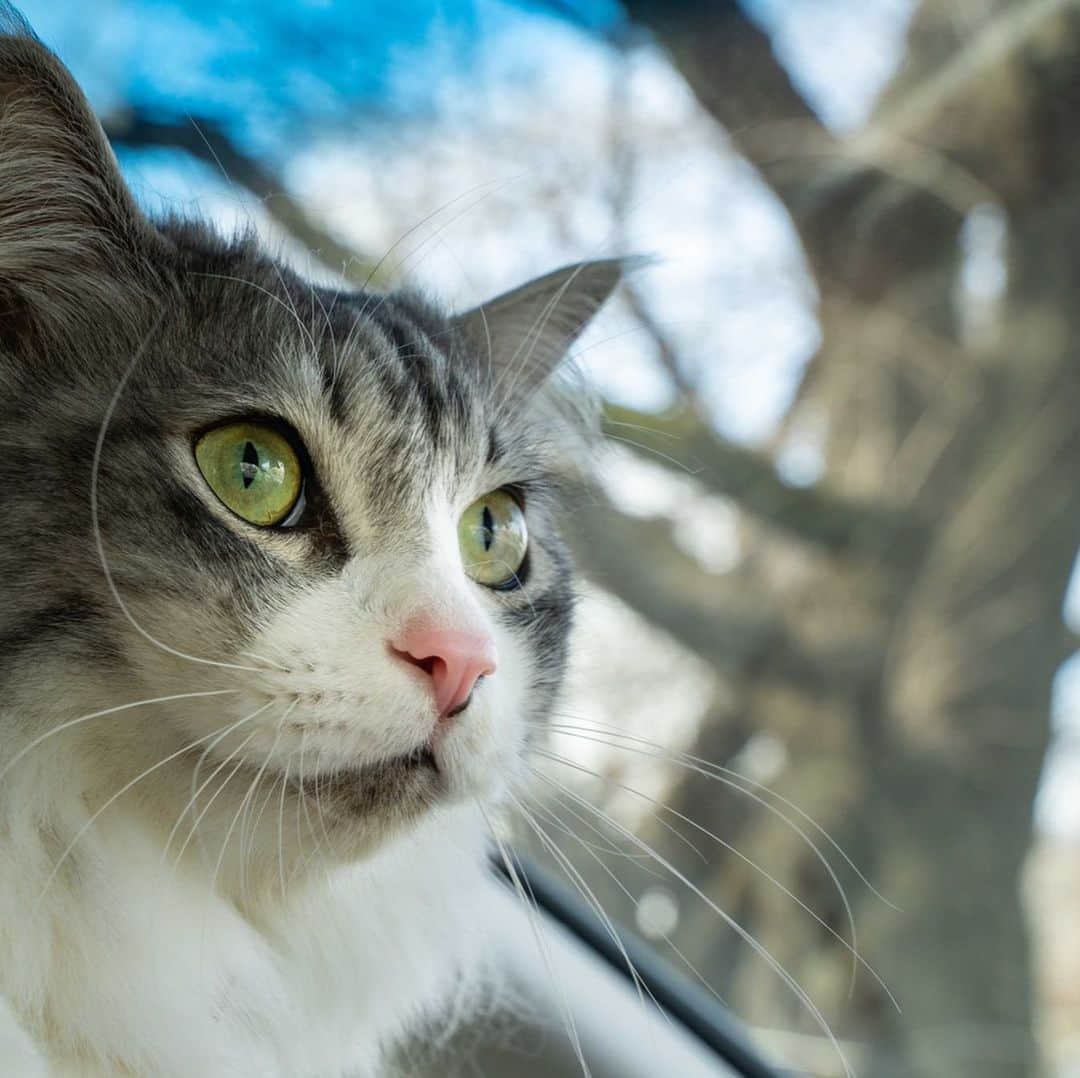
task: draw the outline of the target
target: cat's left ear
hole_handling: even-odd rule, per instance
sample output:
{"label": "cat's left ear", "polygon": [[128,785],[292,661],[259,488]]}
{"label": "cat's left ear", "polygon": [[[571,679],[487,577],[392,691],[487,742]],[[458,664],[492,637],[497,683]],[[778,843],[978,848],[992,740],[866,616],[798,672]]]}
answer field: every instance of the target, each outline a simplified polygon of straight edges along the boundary
{"label": "cat's left ear", "polygon": [[454,322],[481,364],[489,364],[495,381],[503,384],[516,396],[526,396],[546,379],[559,365],[571,346],[612,293],[627,271],[635,266],[637,260],[605,259],[569,265],[519,287],[458,316]]}
{"label": "cat's left ear", "polygon": [[0,339],[0,343],[28,332],[73,334],[118,304],[125,278],[138,276],[140,257],[162,240],[131,197],[100,125],[79,86],[61,61],[34,36],[27,23],[5,0],[0,0]]}

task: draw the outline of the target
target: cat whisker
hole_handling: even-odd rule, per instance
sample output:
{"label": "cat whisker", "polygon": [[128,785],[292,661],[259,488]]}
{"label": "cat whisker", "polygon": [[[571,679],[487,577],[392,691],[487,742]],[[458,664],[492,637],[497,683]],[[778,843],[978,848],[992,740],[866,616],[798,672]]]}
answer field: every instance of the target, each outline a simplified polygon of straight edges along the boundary
{"label": "cat whisker", "polygon": [[[563,827],[563,831],[584,849],[626,897],[632,906],[637,906],[637,900],[612,869],[601,858],[594,845],[585,841],[571,829]],[[664,933],[662,938],[699,983],[726,1008],[727,1003],[697,968],[673,941],[668,933]],[[557,817],[537,801],[532,800],[532,809],[545,811],[550,818],[557,821]],[[595,825],[585,823],[591,830],[601,833]],[[648,874],[659,879],[659,874],[647,869]],[[555,798],[562,798],[558,791],[553,791]],[[574,813],[575,817],[585,822],[584,817]],[[600,817],[607,816],[600,810]]]}
{"label": "cat whisker", "polygon": [[[482,195],[449,220],[444,222],[430,235],[424,238],[419,244],[397,261],[394,273],[400,273],[408,262],[448,228],[481,204],[494,193],[513,182],[516,176],[501,180],[490,180],[476,185],[440,206],[403,233],[388,249],[371,270],[362,287],[365,290],[389,257],[406,239],[447,209],[479,191],[484,191]],[[371,308],[366,303],[361,312],[361,316],[371,317],[379,311],[391,293],[385,291]]]}
{"label": "cat whisker", "polygon": [[318,354],[313,335],[303,323],[295,307],[268,289],[254,281],[233,275],[204,271],[192,271],[188,272],[193,276],[209,279],[215,279],[240,284],[253,289],[284,309],[293,320],[304,337],[313,356]]}
{"label": "cat whisker", "polygon": [[[857,965],[859,961],[857,926],[845,889],[828,859],[809,835],[785,813],[750,789],[746,789],[738,780],[744,778],[737,773],[695,757],[688,761],[685,754],[670,754],[656,743],[610,729],[592,730],[586,727],[554,723],[549,727],[568,736],[643,756],[661,759],[695,772],[720,783],[745,796],[779,819],[800,838],[822,866],[837,892],[842,904],[851,937],[850,951],[852,955],[851,986],[849,990],[853,991]],[[866,882],[847,856],[826,832],[796,806],[766,787],[760,787],[763,791],[779,798],[817,828],[855,871]],[[899,1004],[884,984],[882,985],[898,1012]],[[645,749],[633,747],[637,743],[645,744]],[[869,970],[876,980],[881,980],[874,971]],[[620,744],[620,739],[633,744]]]}
{"label": "cat whisker", "polygon": [[[219,736],[220,731],[215,731],[191,741],[145,769],[109,797],[86,821],[70,841],[68,845],[54,864],[38,896],[37,902],[41,902],[63,864],[73,851],[81,839],[101,815],[122,796],[156,771],[189,752],[194,747],[208,740]],[[237,728],[240,723],[234,723],[225,728],[224,735]]]}
{"label": "cat whisker", "polygon": [[0,782],[25,756],[50,738],[72,728],[93,720],[151,704],[164,703],[182,700],[233,694],[241,691],[236,689],[221,689],[173,694],[140,700],[95,711],[64,722],[33,739],[13,756],[0,770]]}
{"label": "cat whisker", "polygon": [[[285,804],[288,788],[288,777],[291,760],[286,762],[282,775],[280,799],[279,797],[277,834],[278,840],[278,859],[279,881],[281,892],[281,900],[285,902],[286,896],[284,833],[284,820]],[[298,857],[300,852],[298,847],[297,853]]]}
{"label": "cat whisker", "polygon": [[[191,796],[180,812],[165,842],[162,853],[162,864],[167,857],[169,849],[188,811],[194,809],[198,797],[212,780],[227,764],[234,754],[242,750],[254,737],[257,731],[253,731],[234,752],[225,758],[203,784],[196,788],[199,772],[205,759],[222,740],[241,726],[255,719],[271,707],[275,701],[271,700],[219,733],[205,748],[194,768],[191,783]],[[204,815],[200,813],[193,826],[193,833]],[[187,845],[186,841],[176,860],[177,865]],[[209,804],[204,811],[208,810]]]}
{"label": "cat whisker", "polygon": [[[507,363],[505,369],[496,381],[493,391],[497,396],[505,381],[509,378],[509,384],[502,397],[506,409],[514,397],[514,389],[527,372],[534,353],[543,336],[544,331],[550,319],[580,274],[586,269],[587,263],[582,263],[568,276],[543,307],[527,331],[523,334],[521,342]],[[567,337],[567,345],[571,338]]]}
{"label": "cat whisker", "polygon": [[535,897],[527,883],[523,881],[513,858],[481,803],[477,801],[477,807],[493,840],[499,856],[513,887],[527,914],[530,928],[546,970],[558,997],[565,1031],[581,1070],[582,1078],[592,1078],[590,1069],[585,1058],[580,1038],[564,987],[555,970],[548,942],[540,926]]}
{"label": "cat whisker", "polygon": [[[578,358],[598,348],[625,337],[636,334],[649,334],[648,328],[640,325],[635,325],[616,332],[594,341],[583,347],[574,347],[574,356]],[[668,433],[666,437],[678,437]],[[612,422],[605,418],[604,423]]]}
{"label": "cat whisker", "polygon": [[[205,855],[199,826],[218,797],[224,790],[233,776],[240,770],[244,763],[240,753],[255,738],[257,731],[252,731],[239,745],[222,760],[211,774],[199,788],[196,795],[200,794],[233,760],[237,761],[231,772],[212,794],[206,803],[196,816],[173,862],[174,868],[178,867],[191,841],[197,837]],[[162,856],[163,861],[167,858],[168,850],[175,832],[187,810],[185,806],[185,812],[178,819],[163,849]]]}
{"label": "cat whisker", "polygon": [[[284,726],[288,718],[299,704],[299,699],[295,699],[287,707],[278,721],[273,741],[256,773],[251,794],[253,805],[254,793],[262,782],[263,777],[283,734]],[[245,896],[247,881],[247,859],[250,854],[250,846],[245,853],[245,831],[249,817],[247,798],[245,798],[245,807],[240,824],[239,847],[240,877],[239,884],[241,896]],[[252,839],[254,842],[255,830],[260,820],[257,816],[252,825]],[[266,799],[261,808],[265,809]]]}
{"label": "cat whisker", "polygon": [[[328,337],[331,347],[331,395],[338,382],[340,373],[340,356],[329,312],[320,297],[314,283],[310,278],[309,271],[309,294],[311,299],[313,316],[316,303],[322,313],[322,327],[320,331],[319,340],[320,346]],[[318,359],[320,353],[316,352],[313,357]],[[337,293],[331,307],[336,303]]]}
{"label": "cat whisker", "polygon": [[[247,204],[210,141],[195,120],[189,116],[188,118],[217,166],[226,182],[233,190],[237,205],[246,209]],[[270,261],[283,293],[288,298],[291,309],[297,324],[303,328],[298,311],[293,301],[276,258]],[[248,219],[250,224],[251,219],[249,214]],[[312,346],[314,354],[314,343]]]}
{"label": "cat whisker", "polygon": [[262,663],[267,667],[286,673],[290,672],[288,667],[256,653],[248,651],[239,651],[238,654],[244,657],[250,658]]}
{"label": "cat whisker", "polygon": [[151,341],[155,339],[165,319],[164,310],[157,318],[121,377],[108,403],[98,431],[91,463],[90,488],[90,504],[91,526],[99,561],[111,596],[126,619],[140,636],[163,652],[191,662],[227,669],[260,672],[256,668],[190,655],[160,641],[139,624],[123,599],[115,582],[108,560],[100,525],[99,489],[100,485],[100,468],[104,445],[110,424],[123,392],[143,357]]}
{"label": "cat whisker", "polygon": [[[828,1040],[843,1068],[845,1078],[856,1078],[830,1025],[807,992],[770,951],[734,918],[725,911],[667,859],[646,842],[609,816],[608,822],[637,847],[652,855],[655,861],[686,887],[713,912],[776,973],[802,1005]],[[558,787],[570,798],[590,811],[595,809],[588,800],[539,770],[530,766],[530,770],[543,781]]]}
{"label": "cat whisker", "polygon": [[654,447],[631,439],[619,436],[607,431],[604,436],[609,440],[621,443],[651,455],[666,462],[686,475],[690,477],[700,474],[702,470],[702,466],[693,467]]}
{"label": "cat whisker", "polygon": [[648,874],[660,879],[659,874],[649,866],[649,860],[646,855],[639,853],[632,853],[617,847],[604,832],[582,814],[566,805],[564,801],[558,800],[559,808],[574,818],[577,822],[602,840],[602,844],[586,840],[569,825],[565,823],[551,807],[533,798],[528,800],[533,810],[542,813],[547,821],[560,832],[577,843],[588,848],[598,855],[603,854],[632,862]]}
{"label": "cat whisker", "polygon": [[[226,831],[210,880],[210,893],[216,892],[218,878],[226,856],[231,838],[252,797],[257,789],[260,775],[255,774],[242,798],[229,826]],[[237,768],[232,774],[246,763],[242,758],[238,764]],[[241,881],[243,878],[243,864],[241,860]],[[243,889],[241,884],[241,896],[243,893]]]}
{"label": "cat whisker", "polygon": [[848,921],[852,939],[850,943],[814,910],[768,871],[735,847],[710,830],[679,811],[656,800],[626,784],[569,760],[555,753],[534,749],[542,757],[604,781],[674,816],[708,837],[760,875],[801,908],[851,955],[853,963],[864,968],[881,988],[899,1013],[899,1004],[886,984],[858,951],[854,917],[845,896],[844,907],[848,915]]}
{"label": "cat whisker", "polygon": [[[332,861],[332,841],[326,827],[325,818],[321,802],[321,754],[316,760],[315,772],[313,776],[315,791],[315,817],[318,821],[322,839],[316,831],[312,816],[308,808],[308,798],[302,770],[299,775],[301,805],[309,832],[315,842],[315,846],[305,858],[295,866],[290,878],[299,876],[316,857],[323,853],[327,854],[327,871]],[[303,739],[301,749],[301,769],[303,761]],[[299,839],[299,815],[296,822]]]}
{"label": "cat whisker", "polygon": [[583,725],[572,726],[549,723],[549,727],[582,737],[586,735],[612,737],[646,747],[637,749],[623,746],[624,750],[660,758],[719,782],[742,793],[780,819],[805,841],[828,869],[828,863],[816,845],[790,818],[774,805],[764,800],[760,794],[773,798],[808,824],[838,854],[859,880],[875,897],[896,913],[903,912],[876,888],[838,843],[823,827],[796,804],[769,787],[734,770],[685,752],[671,752],[659,744],[639,735],[633,735],[613,725],[562,712],[554,712],[556,717],[565,717],[577,723],[590,722],[593,729]]}
{"label": "cat whisker", "polygon": [[246,863],[244,845],[244,831],[250,805],[261,783],[263,776],[279,740],[285,718],[295,707],[298,702],[294,700],[279,719],[275,737],[271,746],[264,756],[263,762],[255,772],[254,776],[226,833],[211,880],[211,890],[214,889],[232,835],[238,823],[240,827],[239,838],[239,889],[242,900],[246,894]]}
{"label": "cat whisker", "polygon": [[326,845],[325,848],[328,854],[332,854],[333,844],[326,827],[324,811],[321,798],[322,784],[322,749],[320,748],[316,761],[316,768],[314,776],[314,780],[316,815]]}
{"label": "cat whisker", "polygon": [[686,440],[680,435],[646,425],[617,420],[605,416],[602,421],[604,427],[614,426],[649,434],[675,442],[680,442]]}
{"label": "cat whisker", "polygon": [[[708,864],[708,859],[703,851],[696,845],[680,830],[669,822],[662,819],[654,808],[650,813],[649,818],[658,826],[669,832],[674,838],[682,843],[703,863]],[[539,753],[544,751],[534,746],[531,751]],[[567,812],[572,810],[563,805]],[[557,762],[565,762],[561,760]]]}
{"label": "cat whisker", "polygon": [[617,930],[598,899],[581,874],[567,857],[550,838],[521,801],[508,791],[508,797],[544,848],[555,861],[568,879],[600,921],[609,937],[617,948],[637,991],[640,1001],[644,1006],[646,995],[666,1015],[646,986],[628,953]]}
{"label": "cat whisker", "polygon": [[[245,855],[245,830],[247,818],[242,821],[240,832],[241,896],[245,893],[247,863],[244,856],[250,858],[254,848],[258,831],[258,826],[265,812],[267,806],[275,796],[279,785],[279,781],[287,770],[287,765],[282,773],[271,781],[258,810],[254,815],[247,833],[250,837],[250,844]],[[278,852],[280,866],[285,852],[279,842]],[[284,787],[285,783],[280,780],[280,784]],[[253,796],[252,806],[255,800]]]}
{"label": "cat whisker", "polygon": [[301,740],[299,752],[298,777],[297,783],[299,796],[296,818],[297,846],[298,850],[303,850],[303,841],[300,826],[300,814],[301,808],[309,831],[315,843],[315,848],[305,862],[320,852],[322,846],[316,833],[309,809],[304,776],[304,763],[306,743],[308,731],[304,730],[301,735]]}

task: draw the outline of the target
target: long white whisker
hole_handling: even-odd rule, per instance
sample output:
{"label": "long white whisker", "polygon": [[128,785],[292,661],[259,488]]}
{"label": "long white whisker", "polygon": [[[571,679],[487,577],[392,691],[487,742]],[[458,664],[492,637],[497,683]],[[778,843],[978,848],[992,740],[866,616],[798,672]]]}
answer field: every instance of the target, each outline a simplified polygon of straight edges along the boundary
{"label": "long white whisker", "polygon": [[[284,816],[285,804],[288,787],[288,777],[291,760],[286,763],[282,776],[278,815],[278,825],[277,829],[279,853],[279,879],[282,902],[286,897],[286,886],[284,866],[285,855],[284,848]],[[299,849],[296,854],[299,856]]]}
{"label": "long white whisker", "polygon": [[863,967],[879,985],[899,1012],[899,1004],[883,980],[858,951],[852,914],[850,922],[853,939],[850,943],[815,911],[774,876],[736,847],[690,817],[623,783],[547,750],[533,749],[539,754],[548,759],[602,780],[674,816],[705,835],[746,864],[793,901],[810,916],[850,953],[853,962]]}
{"label": "long white whisker", "polygon": [[[430,243],[502,187],[509,185],[515,179],[511,178],[499,181],[489,181],[478,185],[451,200],[406,231],[384,255],[372,270],[365,283],[365,289],[392,251],[427,222],[456,202],[486,187],[491,188],[448,220],[443,222],[432,234],[426,237],[398,261],[394,271],[398,273]],[[369,318],[379,311],[391,293],[387,292],[381,295],[376,303],[370,309],[365,305],[360,314]]]}
{"label": "long white whisker", "polygon": [[[631,842],[649,854],[675,878],[681,882],[710,909],[774,971],[802,1004],[829,1041],[843,1067],[845,1078],[856,1078],[835,1035],[824,1016],[806,991],[766,947],[759,942],[754,936],[710,898],[683,873],[651,846],[616,821],[610,820],[611,824]],[[592,807],[586,799],[560,784],[564,793],[587,809]],[[537,768],[529,768],[542,782],[555,783],[552,779]]]}
{"label": "long white whisker", "polygon": [[563,986],[556,974],[547,941],[540,929],[535,898],[523,882],[512,857],[482,805],[477,801],[477,807],[488,828],[512,885],[527,913],[531,931],[549,976],[558,996],[568,1037],[582,1072],[582,1078],[592,1078],[590,1069],[585,1058],[576,1024]]}
{"label": "long white whisker", "polygon": [[[255,776],[253,791],[261,784],[264,775],[283,733],[286,721],[299,704],[299,698],[296,698],[286,709],[278,721],[273,742],[267,751],[264,759]],[[247,808],[245,808],[240,825],[239,855],[240,861],[240,878],[239,882],[241,897],[246,893],[247,877],[247,858],[250,854],[250,847],[246,852],[244,839],[245,829],[249,815]],[[268,798],[263,803],[262,807],[252,826],[252,841],[254,841],[254,829],[257,825]],[[275,788],[272,784],[270,793]]]}
{"label": "long white whisker", "polygon": [[320,747],[316,760],[316,768],[314,778],[316,814],[326,846],[327,853],[332,856],[333,844],[326,829],[325,816],[321,797],[322,787],[322,765],[323,751]]}
{"label": "long white whisker", "polygon": [[[147,777],[179,757],[187,753],[196,746],[218,735],[218,730],[194,739],[141,772],[112,795],[93,813],[76,833],[55,863],[40,892],[37,901],[41,901],[63,864],[81,839],[100,816],[122,796]],[[237,724],[233,724],[224,730],[226,734],[236,728]]]}
{"label": "long white whisker", "polygon": [[[781,820],[800,837],[822,866],[836,890],[842,904],[851,937],[850,945],[812,910],[793,895],[792,897],[841,941],[852,956],[851,987],[853,991],[858,963],[862,962],[870,974],[881,986],[899,1013],[901,1009],[898,1002],[877,973],[863,961],[858,951],[858,938],[855,918],[845,891],[831,864],[811,837],[782,811],[736,781],[738,773],[683,754],[670,754],[660,746],[645,739],[619,733],[613,728],[600,730],[598,734],[587,727],[553,723],[551,728],[573,737],[640,755],[664,759],[717,781],[743,794]],[[646,745],[649,751],[602,738],[620,738]],[[792,893],[756,865],[752,867],[764,874],[786,893]],[[715,839],[742,859],[742,854],[717,838]],[[818,827],[836,849],[840,848],[822,829]],[[692,827],[700,828],[696,821],[688,820]],[[663,806],[665,811],[674,812],[669,806]],[[714,770],[729,774],[714,774]],[[762,787],[768,794],[774,792]],[[840,851],[849,863],[850,859]],[[797,812],[797,806],[790,805]]]}
{"label": "long white whisker", "polygon": [[[226,764],[231,755],[215,770],[203,784],[196,789],[198,774],[204,760],[222,740],[239,727],[254,719],[273,705],[275,701],[271,700],[214,736],[204,750],[194,770],[191,784],[192,792],[190,798],[179,814],[165,842],[162,853],[162,863],[166,859],[169,848],[189,810],[194,808],[198,797],[206,786]],[[254,737],[254,731],[249,738]]]}
{"label": "long white whisker", "polygon": [[508,791],[508,796],[538,839],[600,920],[605,930],[617,948],[636,988],[640,1001],[644,1006],[646,993],[662,1013],[666,1014],[642,980],[624,945],[620,935],[600,902],[579,871],[551,839],[520,800]]}
{"label": "long white whisker", "polygon": [[[596,730],[589,730],[587,726],[566,726],[567,731],[584,731],[591,734],[612,737],[646,746],[651,752],[626,747],[624,751],[634,751],[639,754],[662,758],[738,790],[786,823],[814,849],[819,849],[792,820],[773,805],[758,795],[762,794],[775,799],[802,819],[829,844],[873,895],[898,914],[904,912],[878,891],[850,857],[823,827],[796,804],[769,787],[734,770],[685,752],[671,752],[655,742],[627,733],[612,725],[593,720],[588,720]],[[565,715],[576,723],[586,721],[579,716]]]}
{"label": "long white whisker", "polygon": [[238,693],[237,688],[179,693],[136,701],[103,709],[66,721],[35,738],[14,755],[0,771],[0,782],[11,769],[32,750],[50,738],[66,730],[98,718],[151,704]]}
{"label": "long white whisker", "polygon": [[304,775],[304,763],[306,743],[308,732],[305,728],[301,735],[301,742],[299,752],[298,777],[297,782],[299,794],[298,807],[296,817],[296,826],[298,850],[303,849],[303,843],[300,825],[300,813],[302,809],[310,833],[317,847],[313,853],[317,853],[321,848],[318,836],[315,832],[314,826],[307,803]]}
{"label": "long white whisker", "polygon": [[[708,859],[703,851],[675,826],[661,818],[658,812],[652,811],[648,817],[660,827],[666,830],[676,839],[682,843],[697,857],[704,863],[707,863]],[[537,746],[531,746],[529,750],[540,755],[550,754],[552,750],[545,750]],[[658,802],[653,802],[653,807],[667,811],[668,807]],[[574,811],[563,803],[562,807],[569,812]],[[584,819],[574,812],[575,817],[585,823]],[[603,778],[599,773],[593,773],[594,777]],[[562,763],[567,761],[559,758],[558,762]]]}
{"label": "long white whisker", "polygon": [[[259,779],[257,774],[252,780],[225,834],[217,860],[211,877],[210,888],[212,892],[216,889],[216,884],[233,833],[257,788]],[[246,763],[242,758],[238,764],[238,768]],[[241,863],[241,873],[243,873],[243,864]]]}
{"label": "long white whisker", "polygon": [[[214,792],[196,816],[174,860],[174,867],[179,865],[189,844],[199,833],[199,826],[220,794],[245,762],[240,758],[230,773]],[[196,792],[196,798],[231,761],[237,758],[243,750],[256,736],[258,730],[254,730],[222,760]],[[162,854],[162,859],[167,858],[168,849],[177,828],[183,817],[181,817],[170,834]],[[200,837],[200,847],[205,855],[205,850]]]}
{"label": "long white whisker", "polygon": [[318,353],[314,338],[310,331],[303,323],[294,307],[266,288],[251,280],[233,275],[199,271],[190,271],[192,276],[221,280],[244,285],[253,289],[283,308],[296,323],[298,328],[306,339],[312,355],[316,357]]}
{"label": "long white whisker", "polygon": [[229,669],[259,672],[259,668],[245,666],[191,655],[170,646],[157,639],[138,623],[120,594],[110,568],[100,527],[99,507],[100,467],[104,444],[112,418],[124,390],[151,341],[155,338],[165,318],[163,311],[155,321],[152,329],[136,352],[118,383],[106,409],[98,431],[91,464],[90,495],[91,525],[98,557],[109,591],[126,619],[140,636],[159,649],[176,657],[195,663]]}
{"label": "long white whisker", "polygon": [[[564,829],[569,836],[583,846],[586,851],[626,897],[632,905],[637,906],[637,900],[612,869],[606,864],[593,847],[570,829]],[[727,1007],[727,1003],[669,936],[666,932],[663,939],[684,965],[707,991],[723,1005]],[[593,806],[598,818],[606,821],[608,815],[597,807]],[[586,822],[583,816],[572,813],[592,830],[599,832],[598,828]],[[540,803],[534,803],[533,808],[541,808]],[[561,796],[558,791],[553,792],[557,798]],[[548,814],[557,820],[552,812]],[[650,871],[650,875],[659,875]]]}
{"label": "long white whisker", "polygon": [[550,824],[563,834],[596,853],[615,857],[632,862],[648,874],[660,878],[658,874],[648,866],[649,859],[641,853],[631,853],[617,847],[611,839],[595,824],[571,807],[556,795],[556,800],[559,808],[570,815],[591,832],[603,840],[603,844],[588,841],[569,826],[550,806],[534,798],[528,799],[534,811],[541,811]]}
{"label": "long white whisker", "polygon": [[251,658],[277,670],[283,672],[289,672],[287,667],[281,664],[267,658],[259,654],[249,651],[240,651],[238,654],[245,657]]}

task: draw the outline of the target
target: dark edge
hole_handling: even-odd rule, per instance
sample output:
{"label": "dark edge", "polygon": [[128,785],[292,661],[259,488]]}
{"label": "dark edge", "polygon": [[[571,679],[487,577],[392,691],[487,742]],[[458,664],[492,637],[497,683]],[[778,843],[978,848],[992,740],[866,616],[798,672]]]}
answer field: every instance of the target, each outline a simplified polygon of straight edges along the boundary
{"label": "dark edge", "polygon": [[[665,1012],[678,1021],[743,1078],[785,1078],[783,1074],[764,1061],[732,1015],[698,986],[674,969],[645,942],[624,930],[618,932],[619,939],[632,963],[645,990]],[[515,851],[510,854],[521,883],[534,898],[537,906],[600,957],[632,984],[633,979],[622,951],[597,915],[571,888],[533,860]],[[507,885],[513,886],[508,868],[500,856],[492,855],[492,866]]]}

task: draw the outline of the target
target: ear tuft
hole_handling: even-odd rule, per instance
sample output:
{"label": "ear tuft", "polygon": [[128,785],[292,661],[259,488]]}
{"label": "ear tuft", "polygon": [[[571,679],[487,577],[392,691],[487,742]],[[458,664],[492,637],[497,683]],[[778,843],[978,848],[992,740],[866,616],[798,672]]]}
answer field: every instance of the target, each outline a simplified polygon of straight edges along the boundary
{"label": "ear tuft", "polygon": [[33,34],[24,18],[9,4],[0,0],[0,334],[5,339],[22,336],[28,327],[61,329],[92,318],[96,303],[109,303],[110,288],[126,262],[124,256],[152,231],[124,184],[107,139],[82,92],[64,65]]}
{"label": "ear tuft", "polygon": [[530,282],[456,317],[455,324],[481,364],[488,364],[497,387],[515,397],[526,397],[558,367],[569,349],[628,272],[643,264],[641,259],[614,258],[572,264]]}

